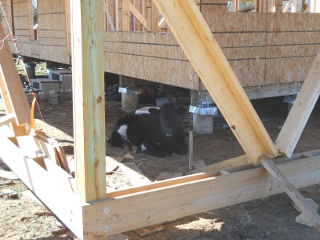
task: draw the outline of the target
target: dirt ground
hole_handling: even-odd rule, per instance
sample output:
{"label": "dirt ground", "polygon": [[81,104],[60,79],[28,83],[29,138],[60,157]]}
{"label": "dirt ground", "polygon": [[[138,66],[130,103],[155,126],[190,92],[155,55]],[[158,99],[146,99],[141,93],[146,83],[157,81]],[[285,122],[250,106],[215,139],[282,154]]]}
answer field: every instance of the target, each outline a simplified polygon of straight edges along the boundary
{"label": "dirt ground", "polygon": [[[279,194],[267,198],[255,200],[182,218],[171,222],[163,223],[164,230],[142,238],[134,231],[122,233],[129,239],[160,240],[189,240],[194,239],[205,240],[210,239],[233,240],[254,240],[258,239],[289,240],[320,240],[320,235],[315,229],[295,222],[295,217],[300,214],[293,208],[291,199],[285,194]],[[75,239],[74,235],[67,229],[43,206],[25,195],[27,188],[18,180],[11,180],[7,178],[0,178],[0,239]],[[243,151],[230,129],[225,127],[225,123],[222,117],[214,117],[214,135],[195,135],[194,140],[194,161],[202,160],[208,165],[234,157],[242,155]],[[44,101],[39,103],[45,123],[41,122],[38,111],[36,122],[40,129],[44,131],[51,137],[59,141],[64,148],[69,160],[73,158],[72,101],[63,101],[58,105],[51,105]],[[163,159],[150,156],[141,153],[131,154],[135,157],[133,161],[148,178],[153,182],[161,172],[188,172],[188,155],[182,156],[170,156]],[[275,140],[286,117],[288,110],[288,105],[282,102],[283,98],[254,100],[253,104],[271,137]],[[320,134],[320,106],[317,105],[311,116],[295,151],[299,152],[320,149],[320,142],[317,138]],[[106,136],[110,136],[114,123],[125,113],[121,109],[121,103],[117,101],[106,101]],[[320,203],[320,185],[315,185],[299,190],[304,197],[312,198],[315,202]],[[117,157],[123,157],[127,152],[123,149],[106,146],[106,155]],[[11,189],[18,194],[15,199],[11,199],[7,194],[3,194],[4,189]],[[6,115],[0,98],[0,117]],[[191,123],[186,122],[186,127],[190,128]],[[186,119],[191,119],[189,115]],[[116,239],[112,237],[108,239]]]}

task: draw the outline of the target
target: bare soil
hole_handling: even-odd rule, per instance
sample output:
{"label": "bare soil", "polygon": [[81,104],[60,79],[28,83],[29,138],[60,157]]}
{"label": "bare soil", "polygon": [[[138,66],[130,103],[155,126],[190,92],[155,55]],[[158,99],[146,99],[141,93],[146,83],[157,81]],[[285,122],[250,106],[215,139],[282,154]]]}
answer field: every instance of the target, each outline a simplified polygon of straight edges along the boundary
{"label": "bare soil", "polygon": [[[299,213],[293,208],[291,199],[285,194],[279,194],[267,198],[255,200],[182,218],[175,221],[163,223],[165,229],[142,238],[134,231],[122,233],[128,238],[135,240],[141,239],[150,240],[189,240],[193,239],[252,240],[260,239],[287,240],[320,240],[320,234],[315,228],[296,223],[295,218]],[[77,239],[74,235],[57,220],[43,205],[36,202],[23,194],[28,189],[18,180],[10,180],[0,177],[0,239]],[[221,117],[214,117],[214,135],[195,135],[194,140],[194,161],[202,160],[208,165],[241,155],[244,153],[238,142],[229,128],[225,127],[225,120]],[[69,160],[74,157],[73,145],[74,141],[73,137],[72,102],[63,100],[59,105],[51,105],[46,102],[40,102],[40,106],[45,123],[40,120],[39,112],[36,112],[37,118],[36,124],[51,137],[59,141],[64,148]],[[159,158],[140,153],[129,153],[134,157],[133,161],[148,178],[153,182],[161,172],[188,172],[188,155],[182,156],[173,155],[166,158]],[[275,140],[287,116],[288,106],[282,102],[283,98],[272,98],[252,101],[254,106],[271,137]],[[317,105],[309,120],[297,147],[295,152],[302,152],[311,150],[320,149],[318,138],[320,134],[320,109]],[[125,112],[121,110],[121,103],[116,101],[106,101],[106,136],[109,136],[115,123]],[[315,202],[320,203],[320,185],[313,185],[299,190],[304,197],[312,198]],[[106,155],[116,157],[122,157],[128,153],[123,149],[106,146]],[[17,199],[10,199],[6,194],[2,194],[4,189],[11,189],[18,193]],[[0,98],[0,117],[6,114]],[[190,123],[186,122],[186,129],[190,128]],[[186,119],[191,119],[189,115]],[[116,239],[112,237],[108,239]]]}

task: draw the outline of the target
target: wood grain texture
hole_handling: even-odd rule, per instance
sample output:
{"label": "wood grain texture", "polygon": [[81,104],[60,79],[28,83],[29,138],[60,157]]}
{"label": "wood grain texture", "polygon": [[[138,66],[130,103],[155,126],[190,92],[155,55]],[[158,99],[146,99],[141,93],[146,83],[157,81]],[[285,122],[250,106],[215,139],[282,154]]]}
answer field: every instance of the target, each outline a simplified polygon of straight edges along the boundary
{"label": "wood grain texture", "polygon": [[75,146],[76,172],[77,192],[82,201],[86,202],[105,198],[106,191],[105,168],[105,111],[104,88],[103,57],[103,16],[104,12],[103,1],[97,1],[89,0],[79,1],[73,0],[70,6],[73,9],[72,14],[72,31],[73,87],[74,130]]}

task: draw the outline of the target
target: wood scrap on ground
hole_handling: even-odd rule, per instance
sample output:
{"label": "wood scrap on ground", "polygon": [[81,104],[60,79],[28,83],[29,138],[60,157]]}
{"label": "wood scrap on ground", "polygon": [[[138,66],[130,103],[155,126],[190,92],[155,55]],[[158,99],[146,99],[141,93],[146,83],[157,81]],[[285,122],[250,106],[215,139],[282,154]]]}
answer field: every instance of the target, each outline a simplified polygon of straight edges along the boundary
{"label": "wood scrap on ground", "polygon": [[122,172],[126,175],[133,186],[141,186],[146,185],[151,183],[151,182],[141,171],[137,166],[136,164],[132,162],[127,162],[129,163],[124,163],[119,165]]}
{"label": "wood scrap on ground", "polygon": [[110,173],[114,171],[124,159],[125,158],[115,157],[106,156],[106,173]]}

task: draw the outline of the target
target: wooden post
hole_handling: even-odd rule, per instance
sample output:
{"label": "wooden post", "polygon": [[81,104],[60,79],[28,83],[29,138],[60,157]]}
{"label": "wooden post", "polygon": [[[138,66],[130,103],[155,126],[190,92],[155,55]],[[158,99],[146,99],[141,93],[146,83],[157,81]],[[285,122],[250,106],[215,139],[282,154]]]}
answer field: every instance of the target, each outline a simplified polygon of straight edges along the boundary
{"label": "wooden post", "polygon": [[162,13],[179,43],[210,94],[224,116],[228,124],[246,153],[249,159],[254,163],[258,163],[258,158],[262,152],[272,155],[278,155],[277,151],[271,139],[243,89],[220,47],[204,19],[201,13],[193,0],[153,0]]}
{"label": "wooden post", "polygon": [[114,8],[115,12],[115,31],[119,31],[119,4],[118,0],[115,0],[115,4]]}
{"label": "wooden post", "polygon": [[129,0],[122,0],[122,30],[125,31],[130,31],[130,19],[129,15],[130,17],[129,6]]}
{"label": "wooden post", "polygon": [[6,14],[9,24],[10,27],[12,31],[13,34],[14,32],[14,28],[13,13],[12,0],[6,0],[6,10],[7,8]]}
{"label": "wooden post", "polygon": [[159,31],[158,20],[159,16],[159,12],[158,9],[154,3],[155,2],[151,2],[151,31],[153,32],[157,32]]}
{"label": "wooden post", "polygon": [[103,1],[87,0],[78,1],[76,0],[71,0],[72,18],[72,43],[73,87],[73,108],[75,149],[77,194],[83,202],[87,202],[100,199],[106,198],[105,163],[105,109],[103,60],[104,62],[103,39],[103,18],[104,10]]}
{"label": "wooden post", "polygon": [[28,0],[28,17],[29,33],[29,39],[31,40],[35,40],[35,33],[33,28],[34,26],[34,18],[33,13],[32,0]]}

